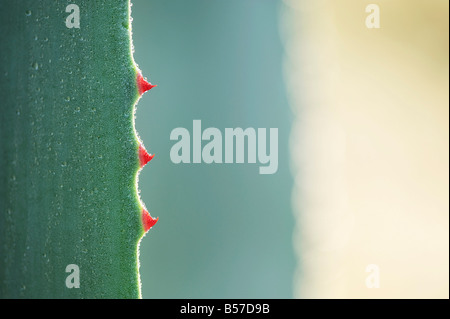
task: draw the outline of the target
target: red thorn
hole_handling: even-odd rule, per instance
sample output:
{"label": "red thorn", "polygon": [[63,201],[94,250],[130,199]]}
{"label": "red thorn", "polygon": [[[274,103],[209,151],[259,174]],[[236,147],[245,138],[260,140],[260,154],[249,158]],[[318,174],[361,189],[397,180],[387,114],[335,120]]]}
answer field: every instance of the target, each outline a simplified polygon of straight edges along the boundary
{"label": "red thorn", "polygon": [[155,154],[150,155],[140,143],[139,147],[139,151],[138,149],[140,165],[141,168],[147,164],[147,163],[153,159],[154,155]]}
{"label": "red thorn", "polygon": [[137,80],[136,78],[139,94],[141,95],[154,87],[156,87],[156,85],[153,85],[145,80],[139,72],[137,75]]}
{"label": "red thorn", "polygon": [[147,210],[143,209],[142,210],[142,220],[144,231],[146,232],[150,229],[155,225],[159,218],[159,217],[155,219],[156,218],[151,217]]}

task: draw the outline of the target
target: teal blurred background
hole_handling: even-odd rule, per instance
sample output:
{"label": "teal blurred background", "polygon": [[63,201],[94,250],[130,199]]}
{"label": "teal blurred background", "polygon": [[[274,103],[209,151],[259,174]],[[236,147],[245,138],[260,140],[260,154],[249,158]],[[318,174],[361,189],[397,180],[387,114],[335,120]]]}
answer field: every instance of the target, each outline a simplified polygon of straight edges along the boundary
{"label": "teal blurred background", "polygon": [[[141,241],[140,251],[142,298],[292,298],[295,260],[292,238],[294,222],[291,206],[292,179],[289,168],[288,140],[291,128],[291,116],[282,75],[283,50],[279,32],[279,18],[280,2],[269,0],[243,0],[152,1],[134,0],[132,5],[134,57],[145,78],[159,86],[143,96],[138,105],[136,115],[136,129],[149,153],[156,153],[155,158],[141,171],[139,179],[140,196],[152,216],[159,217],[159,221]],[[202,128],[215,127],[224,132],[224,128],[279,128],[279,162],[277,174],[259,175],[258,164],[173,164],[168,153],[175,142],[169,139],[170,133],[175,127],[185,127],[192,133],[192,122],[195,118],[202,120]]]}

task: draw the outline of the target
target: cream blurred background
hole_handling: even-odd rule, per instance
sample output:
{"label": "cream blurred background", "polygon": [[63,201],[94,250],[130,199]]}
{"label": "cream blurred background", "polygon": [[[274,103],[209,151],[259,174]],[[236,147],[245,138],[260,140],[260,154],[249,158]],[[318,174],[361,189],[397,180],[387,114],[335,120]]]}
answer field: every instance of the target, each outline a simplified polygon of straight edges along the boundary
{"label": "cream blurred background", "polygon": [[[285,0],[281,13],[281,31],[286,52],[284,71],[291,105],[295,118],[291,135],[291,163],[295,181],[292,198],[296,219],[294,243],[298,258],[294,289],[295,298],[449,298],[449,286],[449,63],[449,2],[445,0],[420,1],[394,0],[365,1],[355,0],[319,0],[313,1]],[[380,29],[366,28],[366,5],[377,4],[380,10]],[[379,288],[368,288],[366,282],[378,275],[365,269],[372,264],[378,267]]]}

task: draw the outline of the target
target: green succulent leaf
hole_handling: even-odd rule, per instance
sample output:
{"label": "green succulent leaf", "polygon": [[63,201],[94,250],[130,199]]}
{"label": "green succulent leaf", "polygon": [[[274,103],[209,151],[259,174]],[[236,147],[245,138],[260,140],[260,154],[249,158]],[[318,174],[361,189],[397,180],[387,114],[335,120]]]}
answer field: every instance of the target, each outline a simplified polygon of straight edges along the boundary
{"label": "green succulent leaf", "polygon": [[[136,190],[136,178],[141,165],[139,153],[141,146],[134,129],[134,106],[139,97],[138,79],[140,74],[132,58],[130,7],[128,0],[101,0],[51,1],[12,0],[0,2],[0,90],[1,94],[0,133],[0,298],[140,298],[140,288],[138,266],[138,244],[146,229],[143,224],[143,208]],[[71,287],[67,282],[73,273],[68,265],[76,265],[79,269],[79,287]],[[76,12],[65,8],[74,3],[79,7],[79,27],[73,26]]]}

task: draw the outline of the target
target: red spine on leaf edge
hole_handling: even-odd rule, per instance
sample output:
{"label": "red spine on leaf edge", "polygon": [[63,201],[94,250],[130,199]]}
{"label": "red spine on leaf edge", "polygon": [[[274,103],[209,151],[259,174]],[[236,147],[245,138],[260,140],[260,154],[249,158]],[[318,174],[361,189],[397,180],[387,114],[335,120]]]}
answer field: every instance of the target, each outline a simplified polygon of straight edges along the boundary
{"label": "red spine on leaf edge", "polygon": [[156,218],[156,219],[151,216],[150,215],[144,208],[142,211],[142,222],[145,233],[155,225],[159,218],[160,217]]}
{"label": "red spine on leaf edge", "polygon": [[139,148],[139,156],[140,166],[141,168],[147,164],[147,163],[153,159],[154,155],[155,154],[150,155],[140,143]]}
{"label": "red spine on leaf edge", "polygon": [[145,80],[139,72],[137,75],[137,80],[136,78],[139,94],[139,95],[143,95],[142,94],[156,86],[157,85],[153,85]]}

